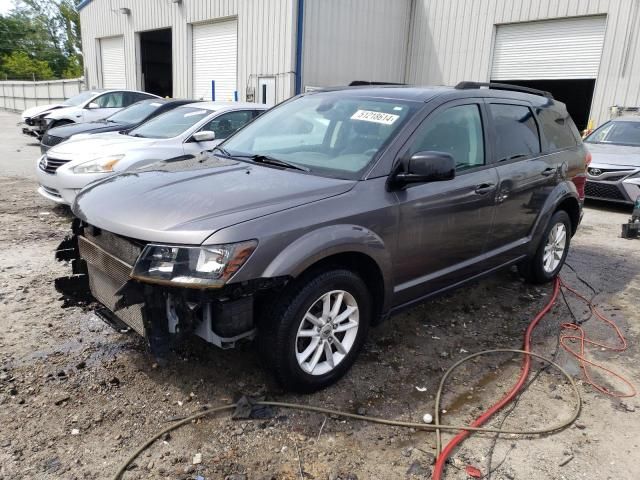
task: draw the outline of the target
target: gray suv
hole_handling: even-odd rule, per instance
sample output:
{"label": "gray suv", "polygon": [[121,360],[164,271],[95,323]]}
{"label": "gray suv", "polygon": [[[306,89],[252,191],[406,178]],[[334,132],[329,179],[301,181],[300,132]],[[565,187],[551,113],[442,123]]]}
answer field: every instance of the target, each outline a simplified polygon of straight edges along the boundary
{"label": "gray suv", "polygon": [[194,334],[224,349],[253,336],[278,381],[288,390],[311,392],[333,383],[349,369],[363,345],[369,328],[405,308],[507,266],[517,265],[525,279],[538,283],[552,281],[561,268],[582,215],[587,152],[565,107],[546,93],[504,85],[463,82],[454,88],[378,87],[332,89],[303,94],[279,105],[233,135],[210,154],[164,161],[93,183],[80,192],[73,207],[75,234],[58,250],[58,258],[73,260],[75,279],[85,279],[90,292],[104,307],[98,313],[112,323],[125,324],[146,338],[153,353],[161,358],[174,341]]}

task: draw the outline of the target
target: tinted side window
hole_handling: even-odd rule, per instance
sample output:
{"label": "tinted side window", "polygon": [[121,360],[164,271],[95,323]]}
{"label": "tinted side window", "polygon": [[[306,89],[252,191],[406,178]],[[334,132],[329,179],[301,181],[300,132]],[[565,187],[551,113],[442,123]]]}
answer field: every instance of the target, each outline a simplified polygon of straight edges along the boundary
{"label": "tinted side window", "polygon": [[537,113],[540,124],[549,145],[549,149],[552,151],[568,148],[575,146],[577,142],[573,131],[572,130],[573,123],[567,112],[563,113],[547,108],[542,109],[538,109]]}
{"label": "tinted side window", "polygon": [[537,126],[531,109],[525,106],[505,104],[490,104],[490,110],[494,121],[494,125],[496,133],[496,157],[498,161],[503,161],[523,156],[528,156],[540,153],[540,140]]}
{"label": "tinted side window", "polygon": [[124,103],[125,92],[113,92],[102,95],[93,101],[98,104],[100,108],[121,108],[125,106]]}
{"label": "tinted side window", "polygon": [[448,153],[454,157],[458,170],[476,167],[484,164],[484,143],[482,123],[479,106],[474,104],[452,107],[428,117],[419,128],[416,134],[414,143],[410,149],[409,155],[422,151],[434,151]]}
{"label": "tinted side window", "polygon": [[218,140],[227,138],[253,119],[253,113],[249,110],[244,111],[236,111],[223,114],[215,118],[202,128],[201,130],[207,130],[214,131],[216,136],[214,137]]}

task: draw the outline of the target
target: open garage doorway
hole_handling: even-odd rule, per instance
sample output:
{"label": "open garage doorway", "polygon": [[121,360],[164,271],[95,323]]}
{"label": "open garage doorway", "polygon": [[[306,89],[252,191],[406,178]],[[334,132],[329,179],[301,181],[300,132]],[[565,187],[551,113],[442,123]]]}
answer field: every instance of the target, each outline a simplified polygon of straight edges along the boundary
{"label": "open garage doorway", "polygon": [[143,90],[163,97],[173,97],[172,60],[172,33],[170,28],[168,29],[156,30],[139,33],[140,51],[140,62],[141,84]]}
{"label": "open garage doorway", "polygon": [[589,116],[595,84],[595,79],[575,79],[555,80],[500,80],[499,82],[542,90],[550,92],[555,99],[566,104],[569,113],[580,131],[586,129],[589,121]]}

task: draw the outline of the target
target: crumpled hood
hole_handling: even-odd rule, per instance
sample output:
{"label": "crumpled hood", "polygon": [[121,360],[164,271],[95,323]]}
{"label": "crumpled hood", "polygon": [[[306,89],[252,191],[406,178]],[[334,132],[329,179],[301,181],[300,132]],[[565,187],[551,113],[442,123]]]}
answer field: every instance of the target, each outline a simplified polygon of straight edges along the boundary
{"label": "crumpled hood", "polygon": [[355,185],[355,181],[335,179],[205,155],[200,157],[186,156],[182,159],[160,162],[142,169],[128,171],[90,184],[79,193],[72,208],[75,215],[90,224],[117,234],[145,241],[175,244],[200,244],[217,230],[256,218],[347,192]]}
{"label": "crumpled hood", "polygon": [[73,160],[94,158],[100,156],[122,154],[133,148],[147,148],[153,146],[159,139],[142,138],[125,135],[115,132],[107,132],[79,138],[72,138],[54,147],[47,152],[47,155],[53,157],[59,156],[66,159],[72,158]]}
{"label": "crumpled hood", "polygon": [[48,104],[46,105],[42,105],[29,108],[23,111],[21,115],[23,119],[30,118],[36,116],[45,112],[49,110],[66,107],[62,104]]}
{"label": "crumpled hood", "polygon": [[640,147],[616,145],[607,144],[585,143],[585,145],[592,155],[592,164],[596,164],[600,166],[610,165],[615,166],[623,166],[640,167]]}

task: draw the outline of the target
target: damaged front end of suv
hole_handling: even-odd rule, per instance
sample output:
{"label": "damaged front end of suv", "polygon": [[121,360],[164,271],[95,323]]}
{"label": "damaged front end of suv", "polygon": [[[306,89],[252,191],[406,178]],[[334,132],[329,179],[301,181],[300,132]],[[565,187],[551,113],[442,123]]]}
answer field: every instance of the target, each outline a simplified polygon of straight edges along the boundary
{"label": "damaged front end of suv", "polygon": [[76,218],[72,226],[72,234],[59,245],[55,255],[58,260],[70,262],[73,275],[56,279],[56,287],[62,294],[95,300],[102,306],[94,310],[100,318],[117,330],[133,330],[145,338],[152,354],[159,360],[164,359],[170,348],[187,337],[195,335],[221,348],[233,348],[238,341],[255,337],[254,308],[266,293],[282,286],[287,282],[286,277],[262,279],[227,285],[226,281],[237,271],[252,254],[257,244],[255,240],[235,244],[197,247],[160,245],[142,242],[105,231]]}

